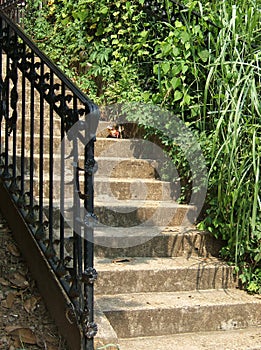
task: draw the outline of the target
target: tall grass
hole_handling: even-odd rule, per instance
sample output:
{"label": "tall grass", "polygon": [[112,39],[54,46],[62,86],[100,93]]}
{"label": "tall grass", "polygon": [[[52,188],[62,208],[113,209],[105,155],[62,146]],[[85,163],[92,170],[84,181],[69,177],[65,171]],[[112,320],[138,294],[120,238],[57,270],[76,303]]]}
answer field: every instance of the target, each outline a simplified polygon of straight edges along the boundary
{"label": "tall grass", "polygon": [[216,46],[213,50],[212,61],[208,67],[208,73],[205,86],[202,128],[207,131],[211,141],[211,146],[208,151],[210,155],[209,188],[210,196],[209,200],[210,206],[207,212],[207,218],[204,223],[206,227],[220,237],[227,241],[227,245],[222,252],[224,256],[234,261],[243,272],[241,276],[242,280],[250,291],[261,291],[261,254],[260,250],[261,236],[261,222],[260,163],[261,145],[260,141],[261,131],[261,104],[260,100],[261,80],[261,71],[260,67],[261,51],[260,39],[261,31],[261,8],[256,1],[236,1],[236,6],[228,1],[223,0],[219,5],[220,19],[222,19],[222,28],[217,39]]}

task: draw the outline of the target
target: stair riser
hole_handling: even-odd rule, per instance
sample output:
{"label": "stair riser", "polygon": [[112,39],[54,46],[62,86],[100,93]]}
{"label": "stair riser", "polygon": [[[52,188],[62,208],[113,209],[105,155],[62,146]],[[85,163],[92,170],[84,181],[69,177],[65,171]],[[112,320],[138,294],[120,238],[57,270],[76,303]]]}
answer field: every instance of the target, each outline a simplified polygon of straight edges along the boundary
{"label": "stair riser", "polygon": [[[60,137],[61,133],[61,120],[59,117],[55,118],[54,117],[53,126],[53,135],[56,137]],[[44,119],[44,125],[43,123],[45,137],[46,139],[48,134],[49,136],[50,125],[50,121],[49,117],[45,118]],[[34,135],[40,134],[39,133],[40,129],[40,120],[37,113],[37,115],[34,119]],[[25,122],[25,129],[27,133],[30,133],[31,124],[31,120],[27,117],[24,122]],[[18,118],[17,123],[17,130],[22,130],[22,122],[21,118]]]}
{"label": "stair riser", "polygon": [[[122,160],[115,158],[106,159],[102,159],[96,158],[97,166],[97,170],[95,173],[95,179],[99,179],[99,177],[110,178],[116,179],[117,178],[142,179],[139,181],[137,181],[137,186],[142,185],[145,179],[160,179],[160,176],[157,170],[158,166],[157,162],[150,160]],[[36,173],[39,171],[40,158],[39,155],[39,144],[35,143],[34,148],[34,169]],[[48,174],[49,168],[49,158],[48,154],[49,150],[49,145],[45,144],[45,152],[43,159],[43,164],[44,172]],[[28,143],[25,152],[25,164],[26,168],[29,168],[30,160],[30,143]],[[72,165],[73,159],[65,159],[65,170],[73,172],[73,167]],[[55,153],[54,163],[58,170],[60,166],[59,150],[55,149]],[[20,168],[21,149],[18,149],[16,155],[18,168]],[[83,156],[79,156],[79,165],[84,168],[84,160]],[[161,187],[161,185],[158,181],[158,186]],[[173,182],[176,179],[172,178]]]}
{"label": "stair riser", "polygon": [[[96,179],[94,184],[95,198],[101,202],[103,197],[109,198],[113,201],[118,200],[124,201],[125,200],[137,199],[141,200],[142,199],[159,201],[164,200],[168,201],[172,199],[172,192],[169,183],[163,184],[144,182],[142,185],[142,190],[139,191],[140,187],[133,183],[121,181],[110,182],[99,181],[99,179]],[[44,181],[43,192],[45,197],[48,198],[50,186],[49,185],[48,175],[44,176]],[[54,200],[59,200],[60,181],[54,180]],[[72,185],[68,183],[65,187],[65,198],[72,198]],[[35,179],[34,186],[34,196],[36,199],[39,195],[39,181]],[[28,190],[29,187],[29,180],[25,180],[25,185]],[[83,181],[80,181],[80,187],[83,188]]]}
{"label": "stair riser", "polygon": [[122,206],[120,209],[116,207],[108,208],[101,206],[100,207],[98,203],[95,207],[95,213],[98,217],[100,222],[105,225],[109,226],[124,227],[130,227],[140,225],[144,223],[148,226],[153,226],[153,225],[165,227],[168,226],[179,226],[185,223],[189,223],[188,219],[190,212],[188,208],[177,207],[176,209],[169,207],[160,207],[156,208],[152,207],[145,207],[129,208],[126,203],[123,208]]}
{"label": "stair riser", "polygon": [[138,271],[129,270],[121,271],[120,266],[118,271],[99,271],[99,278],[95,284],[96,290],[96,294],[116,294],[133,293],[156,292],[174,292],[194,290],[223,289],[236,287],[237,283],[232,269],[225,265],[224,266],[212,267],[197,266],[190,268],[184,268],[169,270],[162,270],[154,271],[142,270],[142,266]]}
{"label": "stair riser", "polygon": [[[148,183],[144,182],[142,185],[143,189],[139,191],[140,187],[135,185],[135,183],[126,182],[114,183],[116,182],[108,183],[100,182],[98,178],[94,181],[94,186],[95,198],[100,202],[106,195],[107,201],[109,197],[113,201],[118,200],[125,201],[123,200],[140,199],[154,200],[157,201],[166,200],[168,201],[172,199],[172,192],[170,186],[167,182],[166,184]],[[50,186],[49,187],[48,175],[44,179],[43,192],[45,197],[48,198]],[[54,185],[55,190],[54,193],[54,200],[59,200],[59,190],[60,182],[55,180]],[[65,185],[65,198],[72,198],[72,184]],[[36,198],[39,194],[39,182],[37,178],[34,183],[34,195]],[[26,188],[29,188],[29,180],[26,180],[25,183]],[[83,181],[80,181],[80,187],[83,188]],[[144,190],[146,193],[144,194]]]}
{"label": "stair riser", "polygon": [[[129,247],[127,240],[123,238],[119,239],[115,239],[105,236],[95,240],[96,246],[95,244],[95,256],[113,259],[119,257],[149,257],[153,258],[162,257],[178,257],[183,256],[188,258],[192,256],[198,256],[203,257],[214,256],[218,257],[221,248],[223,243],[215,239],[209,234],[192,233],[178,234],[175,233],[170,235],[166,234],[160,234],[150,239],[147,237],[141,244],[133,245],[133,240],[130,240]],[[126,245],[126,247],[121,248],[122,240]]]}
{"label": "stair riser", "polygon": [[120,139],[101,138],[97,138],[97,141],[95,145],[95,156],[106,157],[115,157],[119,158],[123,157],[127,158],[148,159],[153,159],[157,160],[166,157],[160,147],[146,140],[130,139],[126,139],[118,140]]}
{"label": "stair riser", "polygon": [[135,310],[135,305],[133,305],[133,309],[129,311],[116,311],[104,312],[111,323],[119,338],[126,338],[148,336],[162,335],[205,331],[217,331],[229,329],[236,329],[245,328],[249,326],[256,326],[261,324],[260,315],[261,309],[254,304],[242,304],[238,305],[226,305],[204,306],[176,308],[154,308],[147,310]]}
{"label": "stair riser", "polygon": [[[157,146],[147,141],[130,139],[123,139],[121,140],[117,139],[103,138],[99,138],[95,144],[95,158],[100,157],[107,158],[105,157],[116,158],[123,158],[149,159],[162,160],[164,157],[163,151]],[[53,146],[54,152],[59,152],[61,145],[62,141],[60,137],[54,135],[53,142]],[[47,154],[49,153],[49,133],[47,128],[44,135],[44,153]],[[40,138],[36,131],[34,133],[34,142],[35,154],[39,153],[40,143]],[[26,135],[25,151],[28,153],[30,149],[30,139],[29,128]],[[18,134],[17,141],[17,151],[21,153],[21,146],[20,148],[21,140]],[[71,145],[67,140],[65,143],[69,153],[71,150]],[[10,146],[12,143],[12,138],[9,138]]]}
{"label": "stair riser", "polygon": [[170,201],[174,197],[178,197],[177,190],[175,193],[175,186],[169,183],[159,182],[148,182],[143,179],[139,181],[134,182],[124,182],[124,179],[114,182],[110,182],[100,181],[99,178],[95,178],[94,185],[96,197],[100,202],[99,196],[109,196],[119,200],[138,199],[157,200],[155,201],[164,200]]}
{"label": "stair riser", "polygon": [[157,165],[155,161],[135,160],[122,160],[115,158],[110,158],[109,160],[96,158],[98,169],[96,173],[96,177],[106,176],[109,178],[137,178],[146,179],[144,178],[154,179],[158,177],[156,167],[157,169]]}

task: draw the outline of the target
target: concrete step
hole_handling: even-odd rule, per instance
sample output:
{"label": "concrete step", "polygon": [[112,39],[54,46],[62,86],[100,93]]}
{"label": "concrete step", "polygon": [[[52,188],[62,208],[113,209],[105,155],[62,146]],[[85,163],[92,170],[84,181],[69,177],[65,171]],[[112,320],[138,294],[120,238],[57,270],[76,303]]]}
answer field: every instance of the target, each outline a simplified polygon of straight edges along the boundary
{"label": "concrete step", "polygon": [[189,259],[184,257],[166,258],[134,258],[125,257],[121,258],[111,259],[95,258],[95,267],[99,274],[99,277],[95,285],[96,294],[104,295],[153,292],[171,292],[213,289],[223,289],[232,288],[237,286],[237,280],[235,274],[233,274],[233,268],[217,258],[211,257],[207,258],[193,257]]}
{"label": "concrete step", "polygon": [[129,338],[146,336],[165,335],[180,333],[185,333],[205,331],[214,331],[238,329],[261,325],[260,313],[261,311],[261,300],[260,296],[249,295],[243,291],[236,289],[222,289],[220,290],[206,290],[181,292],[157,293],[140,293],[124,294],[100,296],[96,296],[96,300],[102,310],[110,322],[117,334],[119,338]]}
{"label": "concrete step", "polygon": [[[94,249],[95,255],[99,261],[103,261],[106,263],[110,260],[120,259],[127,262],[141,258],[155,260],[160,258],[181,257],[189,259],[198,257],[208,259],[215,257],[219,258],[219,252],[224,242],[213,237],[210,233],[196,230],[197,229],[189,229],[182,231],[182,227],[169,227],[165,230],[158,227],[158,232],[155,227],[132,228],[98,227],[94,229],[94,237],[86,237],[94,243]],[[66,242],[65,244],[67,253],[72,255],[73,249],[73,239],[72,222],[71,225],[66,224],[65,233]],[[59,213],[54,215],[54,236],[59,240]],[[230,278],[227,274],[225,278],[226,269],[218,268],[224,272],[224,280]],[[84,234],[82,227],[81,235],[83,238]],[[135,263],[133,269],[135,271]],[[48,218],[48,211],[46,215]]]}
{"label": "concrete step", "polygon": [[[171,163],[170,159],[165,155],[160,147],[153,143],[146,140],[138,139],[125,139],[103,138],[97,138],[97,142],[95,144],[95,157],[112,158],[120,158],[151,159],[163,162]],[[53,138],[53,144],[54,154],[57,153],[58,155],[61,145],[62,141],[60,136],[54,135]],[[35,155],[39,153],[40,137],[35,131],[34,136],[34,153]],[[49,133],[47,129],[44,136],[44,153],[49,154]],[[27,155],[29,153],[31,141],[29,132],[29,128],[25,135],[26,139],[25,146],[25,151]],[[69,154],[72,148],[72,143],[66,139],[64,143],[68,154]],[[21,146],[20,135],[17,138],[17,154],[21,153]],[[84,150],[83,145],[79,150],[79,154],[83,154]],[[12,139],[10,136],[9,142],[11,150],[12,144]]]}
{"label": "concrete step", "polygon": [[[108,157],[107,158],[101,157],[96,158],[95,174],[95,178],[99,177],[116,178],[127,178],[146,179],[144,178],[152,179],[156,179],[160,180],[160,166],[159,162],[149,159],[135,159]],[[68,158],[70,159],[65,159],[65,167],[67,172],[71,171],[72,175],[74,170],[73,165],[73,158]],[[49,166],[49,154],[43,154],[43,163],[44,171],[48,174]],[[34,158],[34,166],[35,172],[38,172],[39,168],[40,159],[39,154],[35,153]],[[56,168],[60,169],[61,158],[59,154],[54,154],[54,163]],[[29,151],[27,150],[25,161],[25,166],[29,169],[30,159]],[[84,160],[83,156],[79,156],[79,166],[84,169]],[[16,155],[18,163],[18,168],[20,165],[20,157],[21,153],[18,151]]]}
{"label": "concrete step", "polygon": [[161,148],[155,144],[147,140],[137,139],[125,139],[103,138],[97,138],[97,141],[95,145],[95,157],[123,157],[127,158],[148,159],[162,160],[165,157]]}
{"label": "concrete step", "polygon": [[[120,229],[129,228],[133,230],[133,235],[142,235],[144,228],[146,236],[148,233],[147,229],[152,229],[154,225],[158,232],[168,226],[182,226],[187,227],[192,225],[191,218],[193,218],[195,207],[191,205],[179,204],[173,201],[168,201],[138,200],[133,199],[127,200],[117,200],[107,196],[103,199],[100,195],[98,199],[94,198],[94,212],[98,218],[98,222],[102,229],[113,228],[115,231],[115,237],[125,237],[115,228],[119,227]],[[86,214],[85,210],[82,206],[78,215],[73,210],[73,202],[72,197],[68,197],[68,201],[65,201],[65,211],[64,216],[68,222],[72,221],[75,214],[84,219]],[[59,212],[59,203],[57,203],[57,208],[54,203],[54,210]],[[48,206],[48,201],[46,201],[46,206]]]}
{"label": "concrete step", "polygon": [[[57,117],[55,117],[53,121],[53,132],[56,137],[60,137],[61,133],[61,118]],[[44,125],[45,137],[47,136],[45,135],[49,135],[50,125],[50,120],[48,115],[47,114],[43,123]],[[40,119],[37,115],[34,119],[34,133],[35,135],[39,134],[40,128]],[[25,129],[29,134],[30,130],[31,125],[31,121],[29,118],[25,118]],[[22,130],[22,119],[18,117],[17,122],[17,128],[18,134],[20,134],[20,130]],[[30,135],[28,134],[27,134],[28,137]]]}
{"label": "concrete step", "polygon": [[[137,127],[137,125],[133,123],[124,123],[124,138],[140,137],[144,134],[141,129]],[[109,136],[108,127],[114,125],[114,121],[99,121],[98,127],[96,133],[97,137],[106,138]],[[53,122],[54,126],[53,131],[54,131],[54,135],[59,136],[61,135],[61,118],[54,113],[54,118]],[[39,133],[40,123],[40,119],[37,114],[34,119],[34,127],[35,133]],[[50,120],[49,116],[47,111],[44,118],[44,126],[45,130],[49,130]],[[31,120],[27,116],[25,119],[25,130],[30,130],[30,126]],[[17,131],[21,130],[22,124],[22,119],[18,117],[17,122]]]}
{"label": "concrete step", "polygon": [[[225,331],[203,332],[169,335],[149,337],[122,339],[118,339],[119,348],[117,349],[124,350],[179,350],[253,350],[261,350],[261,327],[250,327],[246,329],[228,330]],[[109,350],[117,350],[116,345],[114,349],[112,346]]]}
{"label": "concrete step", "polygon": [[[106,198],[112,201],[137,200],[163,201],[164,200],[168,201],[168,202],[174,198],[178,198],[178,191],[175,191],[175,184],[167,182],[162,182],[158,180],[149,179],[113,178],[95,177],[94,184],[95,197],[99,203],[105,198]],[[65,184],[65,198],[72,198],[73,184],[71,181],[72,177],[67,177]],[[54,177],[54,199],[58,200],[59,198],[61,181],[59,177]],[[45,173],[44,180],[44,185],[43,192],[46,197],[48,197],[49,189],[49,175]],[[34,179],[35,199],[39,196],[39,180],[36,176]],[[29,181],[26,176],[25,186],[29,189]],[[80,187],[83,188],[83,181],[80,176]]]}
{"label": "concrete step", "polygon": [[213,237],[209,232],[199,231],[194,228],[178,227],[170,227],[166,228],[156,227],[141,227],[120,228],[110,227],[96,227],[94,231],[95,255],[102,258],[108,258],[112,259],[122,257],[150,257],[154,258],[161,257],[178,257],[182,256],[188,258],[192,256],[208,257],[213,256],[218,257],[220,249],[224,244],[224,242]]}
{"label": "concrete step", "polygon": [[108,157],[98,157],[94,160],[96,160],[98,168],[96,174],[97,177],[106,175],[109,179],[110,177],[115,178],[143,178],[141,179],[148,178],[155,179],[160,177],[160,176],[157,170],[159,165],[156,161],[148,159],[135,159]]}
{"label": "concrete step", "polygon": [[101,223],[107,226],[126,227],[131,227],[141,225],[162,227],[171,226],[188,225],[195,209],[195,206],[178,204],[173,201],[150,201],[145,198],[142,200],[129,200],[109,201],[105,197],[103,201],[101,197],[94,199],[95,208],[94,210]]}
{"label": "concrete step", "polygon": [[133,199],[162,200],[166,200],[168,201],[179,197],[178,185],[174,183],[152,179],[145,178],[113,178],[101,177],[95,176],[94,181],[94,189],[98,201],[100,196],[104,196],[108,195],[113,198],[118,200]]}

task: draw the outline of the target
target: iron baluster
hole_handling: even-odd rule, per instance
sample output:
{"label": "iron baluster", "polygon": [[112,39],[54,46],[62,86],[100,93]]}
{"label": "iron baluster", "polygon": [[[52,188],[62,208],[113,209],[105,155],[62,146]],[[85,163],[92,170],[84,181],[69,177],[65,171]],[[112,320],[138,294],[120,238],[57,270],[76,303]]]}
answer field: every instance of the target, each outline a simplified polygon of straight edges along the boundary
{"label": "iron baluster", "polygon": [[95,160],[94,159],[94,143],[95,139],[92,134],[91,122],[87,123],[86,137],[88,142],[85,148],[85,152],[84,156],[85,162],[84,185],[84,192],[87,196],[84,202],[85,211],[89,214],[89,221],[85,222],[84,231],[85,240],[84,245],[84,269],[85,279],[84,292],[84,299],[85,303],[84,307],[85,313],[85,334],[86,350],[93,350],[93,338],[97,332],[97,326],[94,322],[93,306],[94,300],[94,292],[93,283],[97,276],[96,272],[93,267],[94,263],[94,241],[93,226],[91,223],[92,217],[94,213],[94,185],[93,180]]}
{"label": "iron baluster", "polygon": [[[25,170],[25,136],[26,124],[25,126],[26,118],[26,83],[25,76],[26,75],[22,74],[21,89],[22,87],[21,102],[21,170],[20,168],[21,176],[20,191],[21,191],[20,195],[21,197],[24,193]],[[22,57],[22,62],[24,62],[25,58],[26,48],[25,44],[23,44],[21,53]]]}
{"label": "iron baluster", "polygon": [[49,259],[54,258],[56,254],[53,243],[54,239],[53,231],[54,223],[54,219],[53,215],[54,211],[53,200],[53,169],[54,171],[53,164],[53,153],[54,149],[53,144],[53,130],[54,124],[53,126],[54,112],[53,108],[54,104],[54,95],[55,97],[54,91],[52,87],[54,86],[54,75],[52,71],[50,74],[50,107],[51,107],[49,111],[49,134],[48,132],[49,140],[49,150],[48,154],[49,160],[49,189],[48,198],[49,202],[48,207],[49,232],[49,239],[48,243],[47,252],[46,250]]}
{"label": "iron baluster", "polygon": [[[39,225],[41,226],[43,223],[43,198],[44,178],[44,174],[43,176],[44,170],[44,111],[45,113],[44,107],[43,90],[40,91],[39,97],[40,101],[39,102],[39,114],[40,112],[39,119],[39,171],[39,194],[38,192],[39,200]],[[42,83],[42,78],[44,75],[44,64],[42,60],[40,62],[40,73],[41,79],[40,83]]]}
{"label": "iron baluster", "polygon": [[[60,138],[61,143],[60,154],[60,238],[59,261],[59,266],[57,267],[58,273],[62,276],[66,274],[65,258],[64,253],[64,246],[65,242],[64,231],[65,227],[64,223],[65,205],[64,201],[65,193],[65,146],[64,141],[65,135],[64,124],[62,120],[61,122],[60,129],[61,133]],[[65,96],[65,86],[62,82],[61,91],[62,96]],[[61,105],[62,110],[65,110],[64,101]]]}
{"label": "iron baluster", "polygon": [[[7,179],[11,177],[11,175],[9,171],[9,158],[8,154],[9,148],[9,135],[8,130],[9,108],[9,92],[10,86],[9,81],[10,59],[9,55],[7,53],[6,58],[6,74],[3,85],[2,103],[3,107],[3,112],[5,119],[5,150],[4,154],[5,154],[3,178]],[[6,41],[7,45],[7,47],[10,47],[10,39],[9,41],[10,33],[10,29],[8,28],[3,28],[3,33],[5,33],[5,35],[3,35],[3,41]]]}

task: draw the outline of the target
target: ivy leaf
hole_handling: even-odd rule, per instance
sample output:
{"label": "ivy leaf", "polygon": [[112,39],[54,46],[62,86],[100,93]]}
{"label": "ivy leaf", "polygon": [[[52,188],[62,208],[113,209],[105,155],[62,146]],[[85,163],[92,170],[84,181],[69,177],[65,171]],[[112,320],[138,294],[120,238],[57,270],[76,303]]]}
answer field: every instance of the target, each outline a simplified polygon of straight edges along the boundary
{"label": "ivy leaf", "polygon": [[183,95],[183,93],[181,91],[177,90],[176,90],[174,94],[174,102],[178,101],[178,100],[182,99]]}
{"label": "ivy leaf", "polygon": [[199,56],[204,63],[208,61],[209,55],[209,51],[207,50],[203,50],[199,52]]}
{"label": "ivy leaf", "polygon": [[109,7],[105,6],[101,8],[100,11],[101,14],[107,14],[109,9],[107,8]]}
{"label": "ivy leaf", "polygon": [[170,63],[169,62],[165,62],[163,63],[162,63],[161,67],[164,73],[165,74],[169,72],[170,68]]}
{"label": "ivy leaf", "polygon": [[187,32],[185,31],[181,33],[180,36],[182,42],[185,43],[189,41],[190,39],[190,34]]}
{"label": "ivy leaf", "polygon": [[173,77],[170,82],[171,82],[172,87],[175,91],[181,84],[181,79],[176,77]]}

